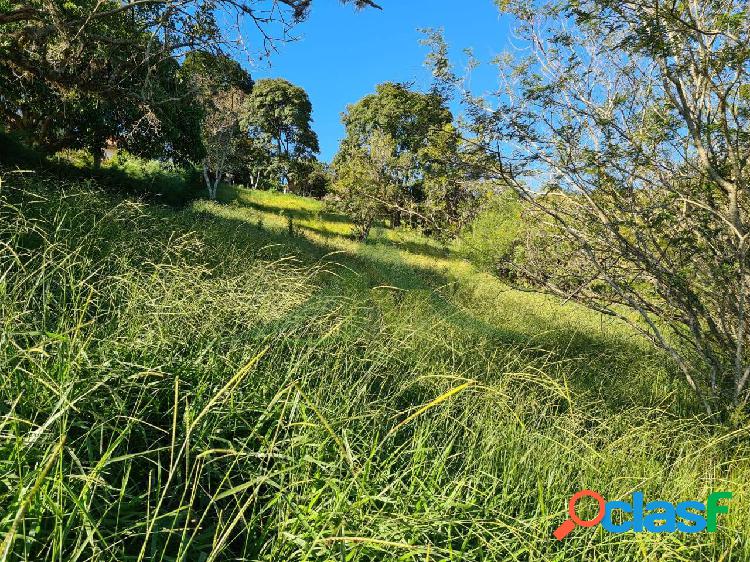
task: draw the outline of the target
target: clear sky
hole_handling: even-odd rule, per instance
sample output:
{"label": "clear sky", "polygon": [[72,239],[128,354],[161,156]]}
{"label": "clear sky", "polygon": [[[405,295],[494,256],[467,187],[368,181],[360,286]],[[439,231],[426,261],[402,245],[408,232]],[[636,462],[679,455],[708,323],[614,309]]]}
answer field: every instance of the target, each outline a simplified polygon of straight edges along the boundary
{"label": "clear sky", "polygon": [[[310,18],[295,30],[300,41],[281,45],[271,60],[271,66],[260,64],[249,69],[254,78],[281,77],[303,87],[310,96],[314,111],[314,127],[319,136],[322,160],[330,162],[344,133],[340,117],[346,106],[374,91],[376,85],[384,81],[413,82],[420,88],[428,87],[431,79],[429,71],[422,65],[428,50],[419,44],[421,37],[420,28],[443,28],[454,60],[460,64],[465,60],[462,50],[471,47],[479,59],[486,61],[510,47],[511,20],[506,16],[501,16],[492,0],[377,0],[383,11],[370,9],[358,12],[352,6],[343,6],[336,0],[314,0]],[[483,91],[495,88],[497,75],[486,65],[473,73],[472,88]]]}

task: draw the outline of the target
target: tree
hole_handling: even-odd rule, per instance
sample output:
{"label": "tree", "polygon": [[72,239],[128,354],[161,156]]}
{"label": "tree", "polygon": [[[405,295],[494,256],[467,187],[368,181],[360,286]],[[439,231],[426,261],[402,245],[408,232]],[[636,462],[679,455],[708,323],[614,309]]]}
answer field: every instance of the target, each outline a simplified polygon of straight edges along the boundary
{"label": "tree", "polygon": [[292,170],[292,176],[291,185],[294,186],[294,192],[300,195],[309,197],[322,198],[326,196],[330,190],[331,182],[331,174],[327,165],[313,158],[299,161]]}
{"label": "tree", "polygon": [[267,79],[258,81],[252,93],[245,102],[243,126],[257,145],[265,146],[270,158],[270,164],[266,171],[267,175],[276,175],[285,191],[290,188],[290,181],[294,181],[295,175],[293,171],[296,167],[299,172],[301,162],[309,159],[320,150],[316,133],[312,129],[312,105],[306,92],[301,88],[283,79]]}
{"label": "tree", "polygon": [[392,158],[398,165],[388,167],[392,175],[388,183],[395,187],[388,191],[390,199],[381,203],[393,226],[399,226],[403,216],[407,216],[412,225],[421,225],[428,233],[445,238],[455,237],[471,214],[472,202],[477,195],[471,190],[472,168],[465,159],[471,156],[470,148],[461,142],[459,132],[453,124],[453,116],[447,105],[447,99],[438,88],[427,93],[415,92],[404,84],[385,83],[378,86],[375,94],[369,95],[350,107],[343,118],[346,129],[346,136],[335,159],[336,167],[354,155],[370,151],[373,138],[384,136],[392,140]]}
{"label": "tree", "polygon": [[[151,103],[131,97],[113,98],[99,95],[81,88],[62,89],[29,73],[18,75],[6,61],[0,60],[0,110],[7,128],[25,135],[35,147],[51,152],[66,148],[86,148],[93,154],[95,161],[99,162],[106,139],[114,139],[120,147],[127,148],[130,152],[146,156],[168,158],[184,162],[199,155],[200,143],[197,136],[198,108],[190,87],[180,79],[178,63],[173,59],[166,59],[153,69],[149,86],[152,100],[163,100]],[[121,58],[120,53],[102,53],[111,57],[110,62],[116,65]],[[138,84],[130,82],[119,86],[127,88],[137,88]]]}
{"label": "tree", "polygon": [[394,175],[388,181],[399,188],[391,191],[392,197],[387,203],[390,209],[393,226],[399,226],[403,215],[407,215],[412,219],[418,215],[416,205],[424,200],[423,182],[424,170],[421,154],[435,136],[451,124],[452,115],[441,96],[435,93],[426,94],[412,91],[406,85],[387,82],[376,87],[376,93],[367,96],[355,104],[348,107],[343,119],[347,134],[342,142],[336,159],[342,161],[362,151],[368,151],[373,137],[385,135],[393,141],[393,158],[399,160],[401,165],[389,168]]}
{"label": "tree", "polygon": [[395,156],[396,141],[389,135],[377,130],[370,137],[367,145],[348,150],[345,158],[337,157],[333,163],[334,174],[333,193],[336,207],[349,215],[355,226],[355,234],[361,242],[366,240],[375,221],[387,215],[391,210],[390,204],[399,188],[393,179],[401,173],[408,155]]}
{"label": "tree", "polygon": [[237,158],[241,135],[239,125],[241,117],[240,110],[243,96],[243,92],[235,87],[214,93],[206,102],[206,108],[202,128],[202,136],[205,153],[202,164],[203,175],[207,190],[209,199],[216,200],[219,185],[226,176],[239,166]]}
{"label": "tree", "polygon": [[542,234],[563,258],[525,268],[541,286],[623,319],[673,357],[682,375],[708,412],[748,408],[750,369],[748,310],[748,252],[750,125],[750,23],[747,3],[725,0],[663,4],[659,1],[586,0],[543,4],[505,3],[520,19],[519,33],[528,40],[529,56],[520,61],[505,57],[504,87],[493,108],[487,100],[473,99],[474,132],[496,161],[492,173],[514,187],[536,214],[535,220],[547,219]]}
{"label": "tree", "polygon": [[[0,59],[20,75],[30,75],[62,89],[74,89],[102,93],[116,91],[136,93],[122,87],[122,79],[137,73],[147,81],[153,67],[167,58],[180,57],[197,50],[226,55],[234,48],[251,43],[222,32],[221,21],[237,21],[239,28],[256,29],[260,36],[260,50],[269,53],[277,41],[288,40],[290,27],[306,19],[313,0],[133,0],[121,3],[110,0],[77,0],[70,2],[36,0],[20,3],[8,0],[0,5]],[[371,0],[341,0],[345,4],[354,4],[357,8],[380,7]]]}
{"label": "tree", "polygon": [[183,65],[182,71],[194,81],[203,107],[202,138],[205,154],[202,163],[203,175],[210,200],[216,199],[219,185],[224,177],[240,167],[239,149],[242,145],[244,135],[240,126],[243,118],[245,101],[252,91],[253,82],[249,74],[236,62],[224,56],[216,56],[203,51],[189,54]]}
{"label": "tree", "polygon": [[450,239],[456,237],[470,222],[475,216],[480,207],[480,200],[485,189],[482,185],[482,175],[477,173],[476,162],[476,153],[473,146],[463,141],[457,129],[451,124],[445,124],[443,128],[432,132],[428,144],[419,151],[418,158],[423,175],[422,184],[423,200],[419,206],[420,214],[427,233],[442,239]]}

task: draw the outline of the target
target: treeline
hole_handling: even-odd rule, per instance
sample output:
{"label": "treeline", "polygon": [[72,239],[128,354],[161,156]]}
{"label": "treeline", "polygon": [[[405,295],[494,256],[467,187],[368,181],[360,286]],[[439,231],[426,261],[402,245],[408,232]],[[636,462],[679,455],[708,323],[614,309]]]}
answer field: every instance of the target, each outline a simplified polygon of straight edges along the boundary
{"label": "treeline", "polygon": [[[5,65],[0,79],[15,87],[6,89],[0,98],[6,118],[5,130],[32,149],[47,155],[58,165],[65,159],[78,166],[86,163],[90,154],[90,172],[97,176],[109,179],[115,170],[132,170],[131,178],[137,182],[143,176],[182,174],[186,183],[194,186],[196,177],[201,179],[209,198],[215,199],[220,182],[237,182],[261,189],[279,188],[307,195],[323,196],[327,190],[327,177],[324,166],[314,158],[319,149],[317,137],[311,126],[311,104],[304,90],[282,79],[253,80],[240,64],[226,56],[196,50],[186,55],[180,64],[175,60],[170,73],[152,79],[166,79],[162,92],[171,96],[170,102],[147,107],[126,98],[111,101],[80,92],[61,92],[52,85],[41,83],[39,88],[27,88],[22,76],[17,76]],[[7,147],[5,161],[12,156]],[[104,159],[107,173],[102,173]]]}
{"label": "treeline", "polygon": [[[238,45],[221,27],[228,16],[237,16],[259,31],[263,51],[272,51],[275,42],[285,40],[287,27],[306,18],[312,2],[291,0],[280,2],[193,1],[176,3],[167,0],[127,3],[82,0],[78,2],[7,4],[0,15],[0,105],[4,129],[36,150],[79,167],[91,157],[91,174],[117,185],[120,173],[131,172],[135,183],[174,198],[189,198],[200,190],[214,200],[223,181],[260,189],[277,189],[320,198],[328,195],[332,206],[352,216],[363,240],[376,221],[417,226],[444,239],[456,236],[475,213],[481,177],[467,162],[481,153],[462,141],[444,94],[437,90],[421,94],[402,84],[383,83],[376,92],[350,107],[345,115],[346,137],[331,167],[318,161],[319,143],[312,125],[312,105],[305,91],[283,79],[255,80],[238,61]],[[356,7],[377,7],[373,2],[357,0]]]}
{"label": "treeline", "polygon": [[[315,159],[319,143],[311,127],[311,106],[305,91],[283,80],[261,80],[256,83],[236,60],[246,39],[230,35],[223,22],[234,19],[246,29],[256,29],[252,39],[262,53],[272,51],[276,42],[288,40],[290,27],[307,18],[311,1],[285,0],[281,2],[189,1],[154,0],[130,2],[81,0],[72,2],[0,2],[0,110],[4,129],[33,148],[48,154],[80,149],[92,154],[94,169],[99,168],[104,157],[115,152],[164,163],[167,169],[198,169],[209,197],[214,198],[220,181],[240,181],[254,187],[281,187],[307,194],[322,195],[326,188],[325,168]],[[360,8],[377,6],[369,0],[346,0]]]}

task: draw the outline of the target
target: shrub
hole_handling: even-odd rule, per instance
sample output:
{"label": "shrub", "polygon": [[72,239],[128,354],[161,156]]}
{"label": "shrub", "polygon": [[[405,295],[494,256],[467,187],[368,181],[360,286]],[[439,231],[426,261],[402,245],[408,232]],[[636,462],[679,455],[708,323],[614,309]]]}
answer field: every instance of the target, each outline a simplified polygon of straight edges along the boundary
{"label": "shrub", "polygon": [[179,166],[169,162],[141,158],[121,150],[111,159],[102,163],[102,167],[96,168],[91,154],[84,150],[64,150],[50,156],[45,155],[29,147],[18,137],[0,132],[0,165],[44,171],[65,180],[89,178],[112,191],[139,195],[175,206],[181,206],[202,195],[203,187],[199,172],[192,166]]}
{"label": "shrub", "polygon": [[458,242],[459,253],[482,270],[507,276],[513,270],[512,263],[519,252],[522,229],[522,205],[516,193],[509,190],[498,193],[489,193],[485,196],[481,210],[471,224],[460,236]]}
{"label": "shrub", "polygon": [[151,192],[156,193],[171,201],[191,199],[197,196],[202,187],[198,172],[192,167],[184,168],[171,163],[144,159],[120,150],[115,156],[104,164],[104,168],[112,173],[119,173],[142,184]]}

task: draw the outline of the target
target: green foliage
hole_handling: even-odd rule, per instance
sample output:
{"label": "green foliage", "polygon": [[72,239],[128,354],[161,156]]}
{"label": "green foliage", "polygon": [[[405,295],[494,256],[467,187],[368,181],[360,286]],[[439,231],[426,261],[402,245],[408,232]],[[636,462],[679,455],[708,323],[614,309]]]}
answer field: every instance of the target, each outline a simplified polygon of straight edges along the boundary
{"label": "green foliage", "polygon": [[[225,0],[187,0],[177,8],[168,0],[158,0],[121,4],[112,1],[86,0],[47,2],[43,0],[31,0],[27,2],[7,2],[0,16],[0,58],[3,68],[26,80],[31,80],[45,88],[53,86],[63,91],[73,90],[102,99],[112,99],[116,96],[150,102],[158,99],[150,89],[154,71],[165,61],[172,61],[194,51],[208,52],[224,57],[237,43],[238,37],[224,29],[226,22],[235,20],[238,29],[251,31],[242,38],[243,45],[255,51],[272,51],[277,39],[277,25],[283,28],[283,39],[293,25],[306,18],[312,0],[288,0],[280,3],[261,0],[250,4]],[[377,7],[369,0],[345,1],[360,7]]]}
{"label": "green foliage", "polygon": [[[469,132],[490,158],[488,172],[514,188],[533,209],[532,219],[540,225],[524,242],[524,274],[535,286],[624,318],[646,338],[669,352],[679,365],[684,382],[699,396],[707,412],[731,420],[734,410],[750,408],[750,317],[747,312],[750,205],[747,162],[750,157],[750,107],[743,88],[750,80],[750,22],[747,2],[676,3],[666,11],[658,0],[631,3],[615,0],[527,1],[497,3],[517,16],[518,34],[530,52],[522,58],[498,57],[501,91],[488,96],[464,95],[470,117]],[[445,49],[439,38],[431,37],[433,66],[445,60]]]}
{"label": "green foliage", "polygon": [[317,135],[312,129],[312,105],[306,92],[301,88],[283,79],[259,80],[244,105],[244,116],[242,127],[249,132],[249,137],[258,147],[269,155],[266,170],[260,170],[262,176],[268,178],[277,177],[281,184],[296,192],[303,192],[302,184],[295,187],[295,183],[303,184],[306,180],[305,168],[310,166],[315,154],[319,152],[319,145]]}
{"label": "green foliage", "polygon": [[166,162],[138,157],[123,150],[119,150],[112,158],[103,162],[99,168],[93,168],[93,157],[86,151],[64,151],[57,154],[51,159],[54,171],[63,171],[62,175],[72,175],[64,171],[72,166],[78,170],[77,175],[95,178],[102,185],[128,193],[139,193],[155,197],[162,202],[172,205],[183,205],[198,196],[200,188],[200,178],[198,172],[191,166],[181,166]]}
{"label": "green foliage", "polygon": [[180,71],[183,76],[192,83],[201,105],[200,137],[204,152],[201,164],[206,188],[209,199],[216,199],[220,182],[226,177],[234,174],[242,168],[243,160],[240,150],[244,147],[245,136],[241,126],[245,113],[243,107],[246,99],[253,89],[253,81],[249,74],[235,61],[225,56],[203,52],[189,53]]}
{"label": "green foliage", "polygon": [[183,166],[171,163],[137,157],[123,150],[118,151],[113,158],[105,161],[97,167],[90,152],[82,149],[61,151],[52,156],[47,156],[31,149],[24,143],[12,136],[0,132],[0,143],[3,147],[3,151],[0,155],[0,169],[11,169],[16,168],[34,173],[39,172],[51,173],[62,181],[82,178],[87,180],[92,179],[102,186],[113,192],[135,194],[174,206],[182,206],[199,195],[201,186],[199,174],[194,167],[187,165]]}
{"label": "green foliage", "polygon": [[[179,212],[111,197],[83,185],[6,174],[0,194],[0,333],[1,403],[7,406],[0,416],[0,534],[13,562],[136,560],[191,562],[195,560],[322,561],[490,562],[512,559],[629,561],[635,559],[744,560],[749,558],[750,467],[746,425],[733,430],[708,424],[689,395],[670,383],[668,362],[621,324],[573,305],[510,290],[490,277],[462,269],[462,263],[336,237],[286,236],[285,221],[270,225],[279,208],[316,213],[321,202],[265,192],[241,193],[236,207],[203,201]],[[704,498],[713,489],[731,489],[735,495],[717,533],[617,535],[579,529],[560,545],[550,533],[567,515],[567,498],[580,488],[597,489],[608,499],[623,497],[637,487],[650,499]],[[261,229],[246,197],[262,211],[269,228]],[[404,260],[425,259],[419,269]]]}
{"label": "green foliage", "polygon": [[[205,113],[212,113],[212,107],[199,103],[191,76],[209,74],[223,78],[225,92],[230,85],[248,93],[252,82],[246,72],[229,55],[237,44],[237,36],[228,37],[224,30],[227,21],[236,21],[239,29],[258,31],[263,50],[273,50],[278,23],[286,40],[290,26],[306,18],[312,1],[259,2],[244,3],[231,0],[190,0],[176,7],[171,1],[152,0],[122,4],[109,0],[77,0],[72,2],[32,0],[22,3],[6,1],[0,13],[0,115],[7,129],[24,134],[37,147],[53,153],[59,150],[84,148],[93,154],[97,163],[106,141],[116,141],[119,147],[144,157],[168,159],[181,163],[202,161],[206,157]],[[317,140],[307,127],[297,144],[317,152]],[[370,0],[345,1],[360,7],[378,7]],[[242,43],[252,49],[255,37],[247,36]],[[212,181],[213,189],[221,177],[223,168]],[[179,61],[183,61],[187,69],[182,73]]]}
{"label": "green foliage", "polygon": [[[471,197],[464,185],[465,169],[461,164],[459,136],[452,124],[453,118],[446,101],[438,92],[424,93],[414,92],[405,85],[387,82],[378,86],[376,92],[349,106],[343,118],[347,133],[333,162],[334,173],[342,176],[338,190],[340,194],[347,189],[360,189],[359,183],[346,180],[347,174],[351,175],[352,159],[359,161],[361,169],[363,154],[382,163],[375,165],[381,183],[388,184],[389,188],[373,187],[378,194],[378,208],[373,207],[372,193],[353,193],[348,196],[347,212],[354,212],[356,203],[369,207],[356,212],[361,217],[390,218],[395,226],[399,226],[403,217],[413,225],[420,224],[434,232],[449,236],[459,230],[465,205]],[[388,141],[390,153],[373,158],[373,151],[382,149],[384,138]]]}
{"label": "green foliage", "polygon": [[390,136],[397,142],[394,152],[400,154],[407,152],[415,153],[426,146],[433,131],[438,130],[452,122],[452,114],[441,97],[435,94],[424,94],[410,90],[406,85],[387,82],[377,86],[376,93],[366,96],[358,102],[348,107],[343,119],[347,134],[342,144],[342,152],[346,151],[350,146],[359,147],[367,145],[370,135],[377,131]]}
{"label": "green foliage", "polygon": [[122,12],[98,19],[93,12],[113,7],[111,2],[86,2],[71,5],[57,13],[45,2],[30,2],[20,11],[27,16],[15,22],[5,23],[0,19],[0,81],[0,113],[9,130],[23,132],[36,146],[51,153],[66,148],[85,148],[98,158],[107,139],[116,139],[121,147],[144,156],[170,158],[184,162],[200,155],[200,145],[197,141],[199,110],[189,87],[177,75],[179,65],[174,58],[156,56],[160,48],[139,32],[139,21]]}
{"label": "green foliage", "polygon": [[419,151],[418,158],[422,172],[422,188],[424,200],[418,205],[419,216],[426,232],[443,240],[448,240],[457,236],[474,216],[481,203],[476,197],[486,188],[482,185],[482,174],[475,174],[473,147],[461,139],[459,130],[451,124],[445,124],[441,129],[432,131],[427,145]]}
{"label": "green foliage", "polygon": [[405,153],[400,156],[396,155],[396,141],[389,135],[378,130],[371,135],[366,146],[349,149],[345,156],[338,154],[334,164],[335,180],[333,187],[334,196],[332,200],[334,207],[350,216],[356,227],[356,235],[362,241],[366,240],[375,221],[393,212],[393,201],[398,198],[401,187],[393,178],[401,174],[405,168],[409,166],[409,155]]}
{"label": "green foliage", "polygon": [[194,87],[198,89],[203,97],[209,98],[219,92],[232,88],[237,88],[248,94],[252,92],[254,83],[250,75],[238,62],[223,54],[216,55],[205,51],[195,51],[186,55],[179,71],[180,75],[185,79],[192,82]]}
{"label": "green foliage", "polygon": [[149,191],[161,194],[168,200],[176,200],[194,191],[199,181],[197,172],[192,167],[180,167],[173,164],[154,160],[147,160],[130,154],[125,151],[118,151],[113,158],[105,162],[105,169],[114,172],[119,172],[123,174],[131,181],[149,186]]}
{"label": "green foliage", "polygon": [[328,194],[331,188],[331,173],[328,166],[315,159],[300,160],[292,169],[291,185],[293,192],[301,195],[322,198]]}
{"label": "green foliage", "polygon": [[512,271],[514,259],[521,259],[517,254],[522,248],[522,236],[525,229],[522,217],[523,206],[514,190],[507,189],[497,193],[490,191],[479,201],[480,209],[471,223],[459,237],[457,245],[459,253],[481,269],[506,277]]}

